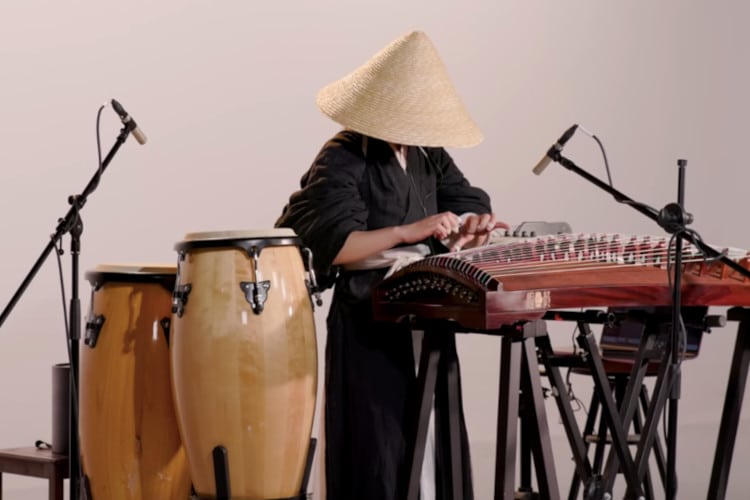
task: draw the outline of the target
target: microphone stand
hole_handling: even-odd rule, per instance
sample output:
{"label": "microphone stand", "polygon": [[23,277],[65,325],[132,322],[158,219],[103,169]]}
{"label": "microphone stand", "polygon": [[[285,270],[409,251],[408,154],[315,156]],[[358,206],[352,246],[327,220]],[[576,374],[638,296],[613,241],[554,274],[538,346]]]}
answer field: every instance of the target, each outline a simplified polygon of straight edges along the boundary
{"label": "microphone stand", "polygon": [[[672,294],[672,324],[669,359],[670,385],[668,409],[667,434],[666,438],[667,450],[666,477],[666,498],[670,500],[676,498],[677,488],[676,457],[676,444],[678,412],[678,402],[681,392],[681,365],[679,337],[680,337],[681,313],[682,252],[683,234],[682,230],[693,217],[688,217],[671,227],[662,220],[659,221],[665,229],[675,234],[675,247],[674,280]],[[684,184],[686,160],[678,159],[678,199],[677,204],[681,212],[684,213]]]}
{"label": "microphone stand", "polygon": [[70,245],[71,261],[71,295],[69,305],[68,351],[70,360],[70,395],[69,406],[70,410],[69,435],[69,472],[70,500],[80,499],[81,487],[81,469],[78,433],[78,396],[79,350],[81,315],[79,292],[79,259],[83,226],[80,213],[86,202],[89,195],[95,190],[104,171],[136,125],[131,121],[124,124],[113,146],[81,194],[69,196],[68,201],[71,207],[63,218],[59,219],[55,232],[50,236],[50,240],[13,296],[0,315],[0,327],[1,327],[53,249],[56,249],[58,241],[68,232],[71,237]]}
{"label": "microphone stand", "polygon": [[675,268],[672,295],[672,328],[669,346],[669,364],[668,378],[671,389],[669,393],[667,444],[666,499],[673,500],[676,496],[677,485],[676,458],[678,400],[680,396],[681,380],[679,345],[681,318],[682,248],[683,240],[687,240],[711,258],[716,259],[746,277],[750,278],[750,271],[746,269],[686,231],[686,226],[693,222],[693,217],[684,211],[684,184],[686,160],[678,159],[678,201],[667,205],[659,212],[645,204],[637,202],[579,167],[572,161],[562,155],[560,149],[552,148],[548,153],[553,160],[565,168],[577,174],[613,196],[616,201],[630,206],[654,221],[666,231],[675,235]]}

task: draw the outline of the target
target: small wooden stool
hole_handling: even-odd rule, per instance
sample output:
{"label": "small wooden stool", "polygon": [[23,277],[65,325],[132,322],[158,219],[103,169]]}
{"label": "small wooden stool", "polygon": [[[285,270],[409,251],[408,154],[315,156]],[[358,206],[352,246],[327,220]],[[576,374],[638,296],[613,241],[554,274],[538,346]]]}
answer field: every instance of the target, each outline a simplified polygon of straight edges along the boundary
{"label": "small wooden stool", "polygon": [[49,500],[63,500],[63,480],[69,477],[68,462],[68,456],[54,453],[49,449],[41,449],[34,447],[23,447],[0,450],[0,500],[2,500],[2,473],[6,473],[44,478],[49,480]]}

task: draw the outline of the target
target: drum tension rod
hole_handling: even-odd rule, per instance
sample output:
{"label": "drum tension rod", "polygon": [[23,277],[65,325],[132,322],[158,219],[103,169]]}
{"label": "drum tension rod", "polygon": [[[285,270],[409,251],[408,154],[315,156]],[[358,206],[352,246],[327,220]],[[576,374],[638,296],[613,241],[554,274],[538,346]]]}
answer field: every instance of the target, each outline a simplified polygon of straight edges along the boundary
{"label": "drum tension rod", "polygon": [[165,340],[168,347],[170,343],[170,335],[171,319],[168,317],[164,317],[158,322],[161,327],[165,338]]}
{"label": "drum tension rod", "polygon": [[253,261],[253,270],[256,281],[246,281],[240,282],[240,289],[244,292],[246,300],[251,306],[254,313],[259,314],[263,312],[265,303],[268,297],[268,291],[270,288],[270,281],[266,280],[262,281],[258,280],[260,274],[259,265],[259,257],[260,249],[256,246],[252,246],[249,253]]}

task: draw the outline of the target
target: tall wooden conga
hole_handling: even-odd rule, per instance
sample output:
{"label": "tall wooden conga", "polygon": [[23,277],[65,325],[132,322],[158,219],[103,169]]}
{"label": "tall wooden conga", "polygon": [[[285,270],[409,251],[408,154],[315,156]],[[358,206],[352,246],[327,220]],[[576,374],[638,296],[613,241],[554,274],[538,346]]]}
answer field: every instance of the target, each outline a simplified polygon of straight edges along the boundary
{"label": "tall wooden conga", "polygon": [[84,342],[80,345],[80,411],[79,429],[82,468],[92,500],[185,500],[190,493],[189,470],[175,415],[169,365],[169,335],[171,311],[171,297],[176,275],[176,266],[101,265],[85,274],[93,287],[90,313],[87,320]]}
{"label": "tall wooden conga", "polygon": [[299,241],[293,231],[286,229],[271,229],[263,231],[243,231],[191,233],[175,246],[179,253],[177,279],[173,305],[172,376],[178,418],[196,493],[201,498],[213,498],[229,489],[232,499],[260,500],[297,497],[300,493],[307,460],[315,404],[317,377],[317,352],[313,313]]}

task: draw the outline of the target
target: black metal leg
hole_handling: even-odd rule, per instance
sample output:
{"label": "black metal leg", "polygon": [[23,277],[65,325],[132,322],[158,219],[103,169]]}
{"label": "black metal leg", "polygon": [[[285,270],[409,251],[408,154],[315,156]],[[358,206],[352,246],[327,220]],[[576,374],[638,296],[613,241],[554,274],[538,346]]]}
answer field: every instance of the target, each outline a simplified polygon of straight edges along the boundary
{"label": "black metal leg", "polygon": [[231,499],[231,490],[228,463],[228,452],[224,446],[216,446],[213,450],[212,454],[214,470],[216,497],[217,500],[227,500]]}
{"label": "black metal leg", "polygon": [[653,395],[649,404],[640,438],[636,455],[636,461],[638,469],[638,480],[642,481],[648,468],[648,464],[649,454],[654,447],[654,444],[657,438],[657,432],[660,422],[659,418],[667,400],[670,383],[669,371],[670,367],[667,357],[669,354],[668,351],[659,366]]}
{"label": "black metal leg", "polygon": [[443,342],[443,347],[438,369],[436,400],[436,423],[440,430],[439,435],[443,436],[442,445],[448,447],[442,455],[442,462],[445,469],[443,480],[447,483],[446,491],[450,491],[452,499],[463,500],[464,487],[463,482],[463,467],[461,443],[461,428],[459,382],[459,372],[454,333],[442,332],[440,335]]}
{"label": "black metal leg", "polygon": [[536,351],[535,339],[531,337],[523,340],[522,378],[524,389],[524,397],[527,402],[529,413],[532,417],[535,432],[532,440],[534,447],[534,461],[538,486],[541,498],[555,500],[560,498],[559,489],[552,451],[548,425],[541,386]]}
{"label": "black metal leg", "polygon": [[303,477],[300,490],[300,495],[304,496],[307,492],[308,485],[314,458],[315,451],[317,443],[317,438],[311,438],[310,441],[307,456]]}
{"label": "black metal leg", "polygon": [[[660,478],[663,486],[666,487],[666,467],[665,452],[662,445],[661,440],[658,436],[656,436],[653,445],[653,450]],[[639,396],[642,409],[645,415],[649,405],[648,389],[643,384]]]}
{"label": "black metal leg", "polygon": [[[650,468],[647,468],[643,483],[645,500],[653,500],[655,499],[652,479],[650,471]],[[640,411],[636,411],[634,415],[633,424],[633,429],[636,435],[640,435],[642,431],[642,421]],[[658,446],[658,436],[656,441],[654,442],[654,446]]]}
{"label": "black metal leg", "polygon": [[521,343],[508,336],[503,336],[501,342],[501,352],[499,386],[496,461],[495,485],[494,500],[513,500],[514,492],[516,449],[516,433],[519,402],[521,358]]}
{"label": "black metal leg", "polygon": [[[626,394],[635,393],[636,397],[640,395],[641,391],[636,388],[634,384],[629,384],[629,377],[626,375],[618,374],[613,376],[614,388],[616,401],[620,410],[620,416],[630,413],[624,406],[629,404],[633,404],[634,408],[632,420],[633,429],[635,436],[640,436],[642,429],[642,421],[640,411],[637,404],[638,402],[637,398],[631,401],[632,398],[626,396]],[[651,475],[649,466],[647,466],[642,485],[645,500],[654,500],[654,493]],[[626,435],[631,424],[624,422],[623,427],[626,433]]]}
{"label": "black metal leg", "polygon": [[518,489],[519,492],[533,492],[531,467],[532,461],[532,445],[533,439],[529,425],[531,417],[526,407],[527,403],[523,400],[526,398],[520,398],[519,404],[520,406],[519,413],[520,443],[519,456],[520,466],[520,481]]}
{"label": "black metal leg", "polygon": [[635,489],[635,493],[640,493],[640,482],[637,477],[637,469],[627,444],[626,434],[622,424],[631,420],[621,418],[612,394],[608,377],[606,373],[596,344],[590,329],[586,326],[578,337],[578,342],[589,354],[589,363],[594,379],[594,390],[601,401],[602,407],[602,417],[610,431],[613,452],[610,456],[605,472],[604,479],[610,483],[605,485],[605,492],[611,491],[612,483],[617,472],[618,459],[629,486]]}
{"label": "black metal leg", "polygon": [[[583,435],[583,449],[578,453],[584,452],[581,456],[585,458],[586,465],[588,462],[588,458],[589,442],[584,438],[593,434],[594,428],[597,418],[599,407],[599,401],[594,393],[592,396],[589,407],[589,411],[584,428]],[[571,480],[568,498],[570,500],[574,500],[578,497],[580,485],[584,481],[591,481],[592,471],[590,464],[587,471],[582,474],[578,472],[579,466],[576,458],[576,469]],[[561,392],[559,397],[563,397]]]}
{"label": "black metal leg", "polygon": [[407,442],[407,450],[402,489],[404,493],[401,497],[409,500],[419,500],[419,482],[424,456],[425,446],[430,416],[436,384],[440,354],[439,332],[425,330],[418,372],[417,385],[417,397],[415,409]]}
{"label": "black metal leg", "polygon": [[570,401],[567,388],[560,373],[559,363],[556,359],[548,336],[544,335],[535,339],[541,362],[545,368],[566,433],[576,467],[576,471],[573,477],[569,493],[569,499],[576,499],[581,481],[585,484],[587,489],[592,484],[593,478],[592,468],[588,458],[588,445],[584,441],[584,435],[592,433],[598,409],[598,400],[594,394],[591,407],[583,435],[580,431]]}
{"label": "black metal leg", "polygon": [[81,482],[81,494],[82,500],[94,500],[91,492],[90,482],[87,475],[83,474]]}
{"label": "black metal leg", "polygon": [[737,336],[722,414],[707,498],[711,500],[723,500],[725,497],[738,425],[743,401],[750,361],[750,320],[747,309],[737,308],[729,311],[728,316],[730,320],[740,320]]}
{"label": "black metal leg", "polygon": [[593,471],[594,469],[595,474],[602,475],[604,461],[605,447],[607,440],[607,426],[606,421],[601,415],[599,418],[599,426],[597,434],[597,439],[594,452]]}

